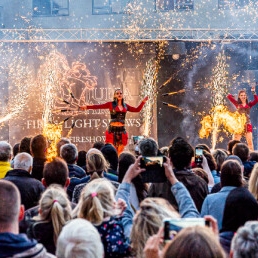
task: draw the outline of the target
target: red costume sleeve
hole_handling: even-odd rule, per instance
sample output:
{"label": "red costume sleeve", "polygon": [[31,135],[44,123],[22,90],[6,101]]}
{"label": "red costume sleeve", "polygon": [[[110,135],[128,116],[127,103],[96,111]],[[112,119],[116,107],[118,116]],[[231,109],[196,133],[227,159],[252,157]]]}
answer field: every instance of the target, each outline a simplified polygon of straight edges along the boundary
{"label": "red costume sleeve", "polygon": [[231,103],[235,105],[235,107],[238,107],[239,104],[235,99],[233,95],[229,94],[227,97],[230,101]]}
{"label": "red costume sleeve", "polygon": [[103,104],[87,105],[87,107],[86,105],[87,109],[107,109],[112,110],[112,102],[108,102]]}
{"label": "red costume sleeve", "polygon": [[255,93],[254,98],[255,99],[247,104],[251,107],[250,108],[256,104],[258,103],[258,97]]}
{"label": "red costume sleeve", "polygon": [[127,111],[132,112],[140,112],[143,107],[145,103],[143,100],[138,107],[133,107],[127,104],[126,103],[127,109]]}

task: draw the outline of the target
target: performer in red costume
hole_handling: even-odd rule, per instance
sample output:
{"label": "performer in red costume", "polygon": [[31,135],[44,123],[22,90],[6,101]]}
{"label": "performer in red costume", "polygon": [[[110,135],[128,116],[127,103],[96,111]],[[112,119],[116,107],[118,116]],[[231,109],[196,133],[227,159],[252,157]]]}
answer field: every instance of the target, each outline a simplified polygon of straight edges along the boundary
{"label": "performer in red costume", "polygon": [[[249,102],[248,101],[247,97],[246,92],[245,90],[240,90],[238,94],[238,99],[236,100],[233,95],[229,94],[227,97],[234,105],[237,109],[240,114],[245,114],[246,118],[245,132],[244,130],[243,134],[245,134],[245,135],[248,146],[251,151],[253,150],[252,127],[252,125],[250,119],[250,110],[254,105],[258,103],[258,97],[255,92],[255,83],[251,83],[251,90],[254,95],[254,100]],[[234,141],[235,140],[240,140],[242,136],[243,135],[235,134],[233,136]]]}
{"label": "performer in red costume", "polygon": [[128,134],[125,129],[125,117],[127,111],[132,112],[140,112],[144,105],[148,99],[148,97],[145,97],[138,107],[133,107],[125,103],[124,104],[123,94],[121,89],[116,89],[114,93],[114,97],[112,102],[108,102],[103,104],[92,105],[80,106],[79,108],[80,110],[95,109],[109,109],[110,111],[111,119],[108,130],[106,132],[106,143],[110,143],[114,145],[117,150],[118,155],[122,152],[128,141]]}

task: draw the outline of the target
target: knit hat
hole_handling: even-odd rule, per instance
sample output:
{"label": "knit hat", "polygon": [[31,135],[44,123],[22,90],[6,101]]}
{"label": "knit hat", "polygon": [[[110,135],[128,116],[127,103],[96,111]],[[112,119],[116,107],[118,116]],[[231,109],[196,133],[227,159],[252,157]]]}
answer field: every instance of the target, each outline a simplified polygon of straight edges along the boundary
{"label": "knit hat", "polygon": [[258,204],[254,197],[253,196],[246,187],[237,187],[230,192],[226,200],[224,209],[224,213],[222,223],[222,228],[220,232],[228,231],[232,231],[235,232],[240,226],[244,225],[246,221],[253,220],[257,220],[258,216]]}

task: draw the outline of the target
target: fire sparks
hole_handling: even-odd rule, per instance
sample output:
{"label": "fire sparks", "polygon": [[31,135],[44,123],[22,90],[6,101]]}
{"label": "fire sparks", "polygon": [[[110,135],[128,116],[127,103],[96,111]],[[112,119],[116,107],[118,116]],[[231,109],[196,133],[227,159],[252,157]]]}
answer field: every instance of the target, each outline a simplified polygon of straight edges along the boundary
{"label": "fire sparks", "polygon": [[241,134],[245,131],[246,118],[244,114],[240,114],[237,112],[231,113],[233,112],[228,111],[226,107],[222,105],[220,105],[215,107],[212,111],[212,114],[204,117],[201,122],[202,126],[201,130],[199,132],[199,136],[202,138],[207,138],[214,128],[214,125],[216,125],[216,132],[223,130],[229,133],[234,134]]}
{"label": "fire sparks", "polygon": [[50,161],[57,155],[57,151],[56,146],[58,141],[62,136],[62,123],[56,124],[55,124],[48,123],[44,125],[43,130],[43,134],[47,139],[49,143],[49,145],[47,151],[47,160]]}
{"label": "fire sparks", "polygon": [[142,95],[150,97],[149,98],[149,99],[146,103],[143,109],[142,115],[143,119],[144,129],[143,135],[148,136],[150,135],[151,131],[151,126],[153,122],[153,110],[155,110],[155,105],[157,97],[156,85],[157,69],[157,63],[152,59],[151,59],[147,62],[147,66],[146,68],[144,84],[142,86],[142,90],[141,88]]}

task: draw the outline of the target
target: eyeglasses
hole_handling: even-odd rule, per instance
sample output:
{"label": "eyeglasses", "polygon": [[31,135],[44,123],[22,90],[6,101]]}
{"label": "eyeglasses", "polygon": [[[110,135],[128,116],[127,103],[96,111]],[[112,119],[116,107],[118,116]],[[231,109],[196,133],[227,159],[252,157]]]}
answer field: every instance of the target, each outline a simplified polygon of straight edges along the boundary
{"label": "eyeglasses", "polygon": [[123,95],[123,93],[119,92],[117,92],[116,95]]}

